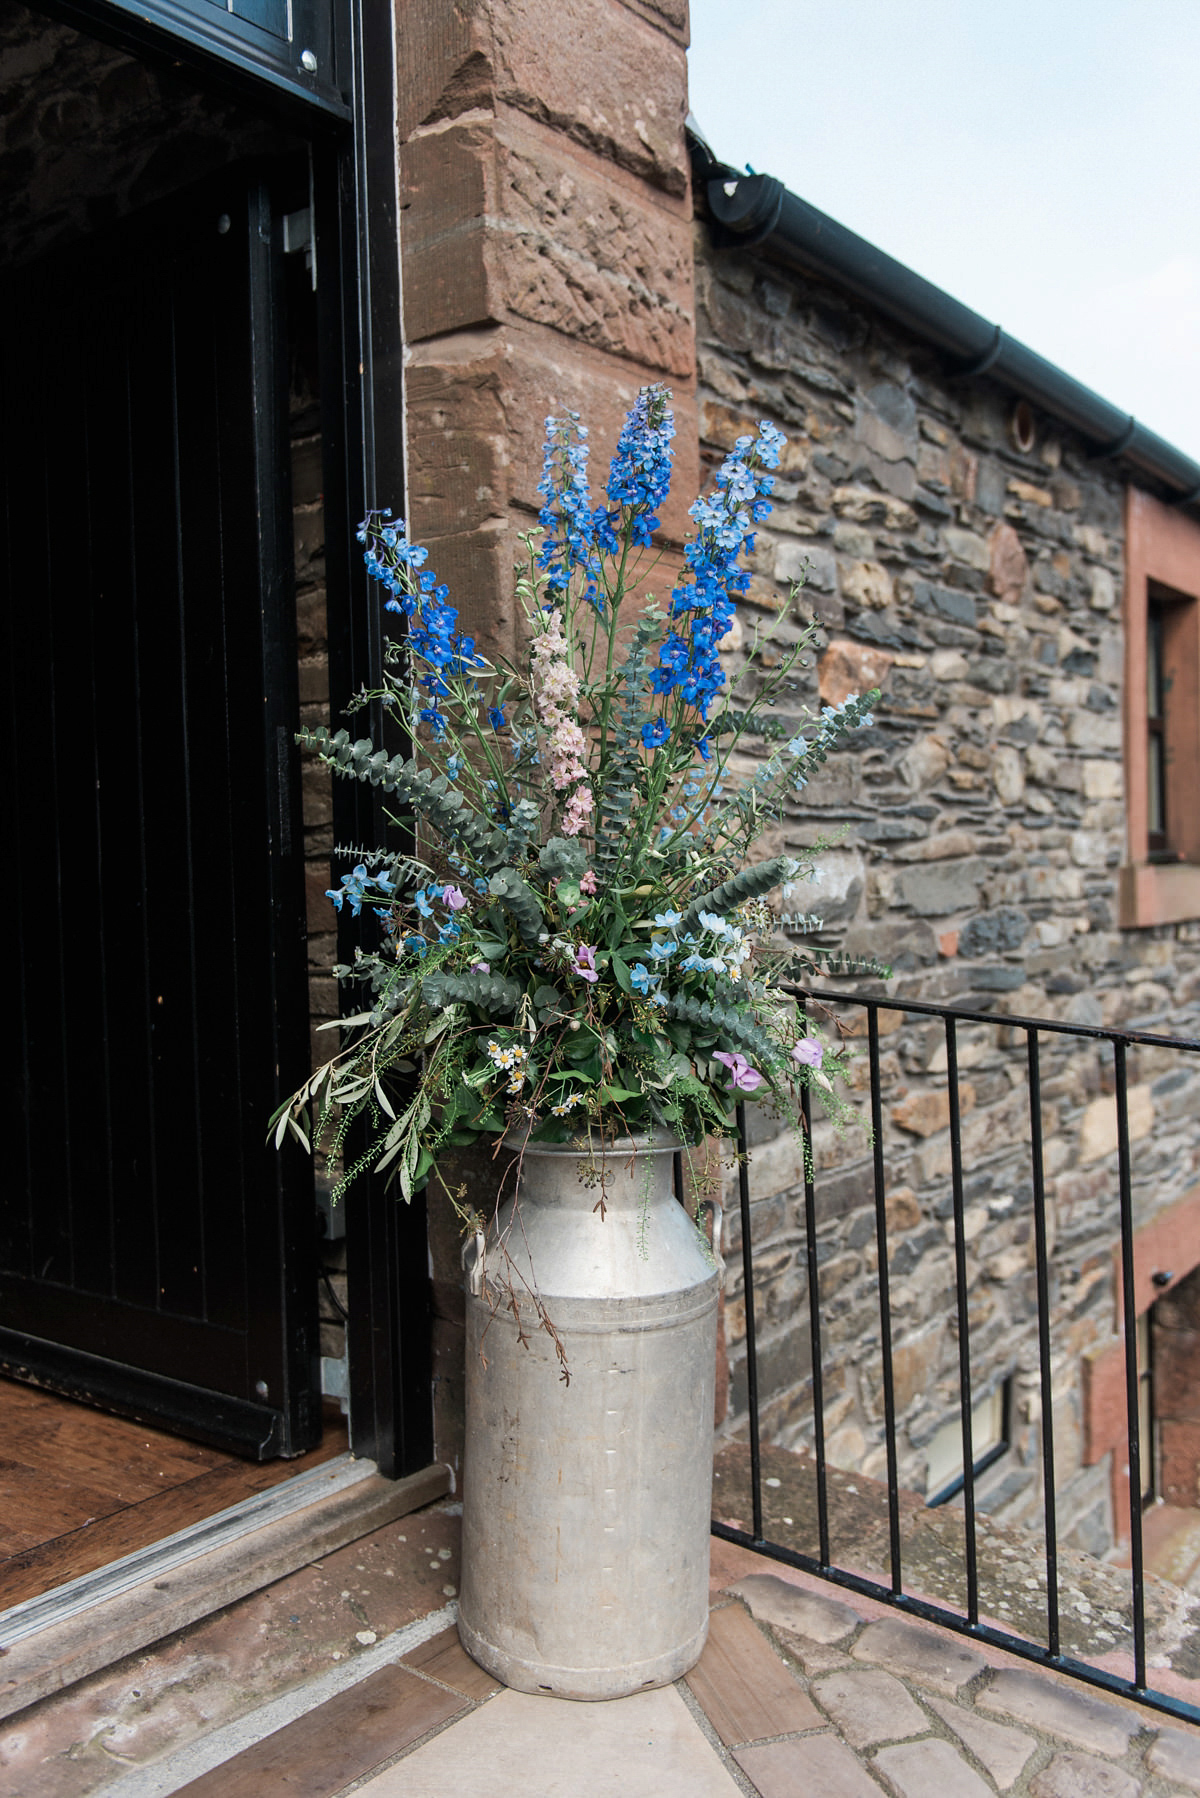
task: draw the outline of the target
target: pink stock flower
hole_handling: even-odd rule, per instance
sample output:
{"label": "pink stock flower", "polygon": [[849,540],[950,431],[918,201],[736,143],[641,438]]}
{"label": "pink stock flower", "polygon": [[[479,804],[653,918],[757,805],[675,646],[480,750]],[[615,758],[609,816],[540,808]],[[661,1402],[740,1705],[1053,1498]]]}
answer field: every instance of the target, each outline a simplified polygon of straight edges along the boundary
{"label": "pink stock flower", "polygon": [[[562,823],[563,834],[567,836],[578,836],[583,829],[594,808],[594,802],[590,787],[582,785],[570,796]],[[595,891],[593,875],[593,885],[591,889],[583,888],[581,883],[581,890]]]}
{"label": "pink stock flower", "polygon": [[595,895],[597,888],[597,883],[595,871],[589,867],[581,878],[579,883],[581,892],[591,895]]}
{"label": "pink stock flower", "polygon": [[448,884],[443,887],[441,896],[444,904],[453,912],[464,908],[467,904],[467,900],[461,889],[456,886]]}
{"label": "pink stock flower", "polygon": [[822,1043],[814,1037],[805,1037],[796,1043],[791,1052],[793,1059],[800,1065],[819,1069],[822,1065],[824,1052]]}
{"label": "pink stock flower", "polygon": [[573,971],[586,981],[594,983],[598,980],[599,976],[595,969],[595,947],[585,944],[578,947]]}
{"label": "pink stock flower", "polygon": [[763,1082],[763,1076],[749,1064],[748,1060],[739,1053],[717,1051],[713,1058],[729,1068],[734,1088],[745,1091],[754,1091]]}

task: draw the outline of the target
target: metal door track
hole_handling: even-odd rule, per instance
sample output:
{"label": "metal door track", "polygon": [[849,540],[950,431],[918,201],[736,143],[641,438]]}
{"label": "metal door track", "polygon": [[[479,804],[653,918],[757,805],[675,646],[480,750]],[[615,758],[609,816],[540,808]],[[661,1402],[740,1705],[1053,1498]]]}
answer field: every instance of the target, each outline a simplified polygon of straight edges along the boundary
{"label": "metal door track", "polygon": [[140,1585],[158,1579],[209,1552],[228,1545],[255,1530],[282,1519],[322,1498],[356,1485],[377,1472],[374,1463],[345,1454],[189,1526],[145,1548],[0,1612],[0,1644],[7,1648],[35,1632],[69,1620]]}

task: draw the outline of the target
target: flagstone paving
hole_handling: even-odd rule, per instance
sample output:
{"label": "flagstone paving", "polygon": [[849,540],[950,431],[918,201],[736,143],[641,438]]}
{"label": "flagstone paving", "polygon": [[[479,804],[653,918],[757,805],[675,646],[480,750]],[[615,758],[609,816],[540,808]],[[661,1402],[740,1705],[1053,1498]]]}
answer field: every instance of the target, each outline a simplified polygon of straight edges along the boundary
{"label": "flagstone paving", "polygon": [[[502,1690],[458,1645],[441,1570],[452,1566],[457,1519],[446,1506],[405,1523],[428,1560],[427,1620],[396,1599],[396,1543],[380,1563],[378,1596],[371,1553],[354,1549],[355,1606],[373,1625],[359,1634],[357,1661],[332,1648],[324,1670],[290,1661],[290,1682],[267,1704],[258,1699],[222,1723],[211,1706],[209,1730],[139,1743],[140,1764],[113,1765],[54,1739],[51,1701],[11,1720],[0,1740],[0,1792],[41,1798],[337,1798],[352,1791],[378,1798],[662,1798],[1008,1798],[1179,1798],[1200,1793],[1200,1731],[888,1610],[728,1544],[713,1541],[713,1625],[699,1666],[675,1686],[608,1703],[582,1704]],[[218,1639],[199,1630],[162,1647],[165,1656],[203,1658],[208,1643],[244,1673],[262,1636],[265,1598],[225,1612]],[[271,1587],[271,1610],[296,1617],[305,1590],[302,1573]],[[118,1719],[109,1732],[121,1753]]]}

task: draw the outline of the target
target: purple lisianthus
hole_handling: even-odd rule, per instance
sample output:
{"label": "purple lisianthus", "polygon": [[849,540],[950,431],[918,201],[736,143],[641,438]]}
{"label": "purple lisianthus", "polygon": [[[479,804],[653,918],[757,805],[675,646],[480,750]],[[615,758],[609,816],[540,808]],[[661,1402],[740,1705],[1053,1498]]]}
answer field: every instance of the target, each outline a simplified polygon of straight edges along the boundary
{"label": "purple lisianthus", "polygon": [[576,958],[572,971],[588,982],[594,983],[598,980],[599,976],[595,968],[595,947],[584,944],[577,947]]}
{"label": "purple lisianthus", "polygon": [[491,970],[490,963],[483,961],[475,961],[470,964],[469,971],[485,974],[490,974]]}
{"label": "purple lisianthus", "polygon": [[747,1059],[739,1053],[716,1051],[713,1058],[729,1068],[734,1088],[743,1091],[754,1091],[763,1082],[763,1076],[751,1066]]}
{"label": "purple lisianthus", "polygon": [[456,911],[465,907],[467,903],[466,898],[459,887],[448,884],[443,887],[441,896],[444,904],[452,911]]}
{"label": "purple lisianthus", "polygon": [[824,1052],[822,1043],[816,1038],[809,1036],[803,1038],[796,1043],[791,1051],[792,1059],[800,1065],[819,1069],[822,1065]]}

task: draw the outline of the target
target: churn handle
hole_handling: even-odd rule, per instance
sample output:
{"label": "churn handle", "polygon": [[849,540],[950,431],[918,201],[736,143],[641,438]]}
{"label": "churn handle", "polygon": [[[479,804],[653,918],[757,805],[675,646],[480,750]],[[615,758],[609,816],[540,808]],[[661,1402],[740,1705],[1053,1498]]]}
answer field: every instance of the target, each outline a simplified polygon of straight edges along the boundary
{"label": "churn handle", "polygon": [[700,1202],[700,1209],[710,1211],[712,1219],[712,1253],[723,1284],[726,1271],[726,1266],[722,1252],[724,1209],[722,1202],[714,1197],[705,1197]]}
{"label": "churn handle", "polygon": [[485,1266],[485,1236],[483,1230],[477,1230],[464,1242],[461,1252],[461,1261],[464,1269],[468,1289],[472,1296],[481,1296],[483,1285]]}

